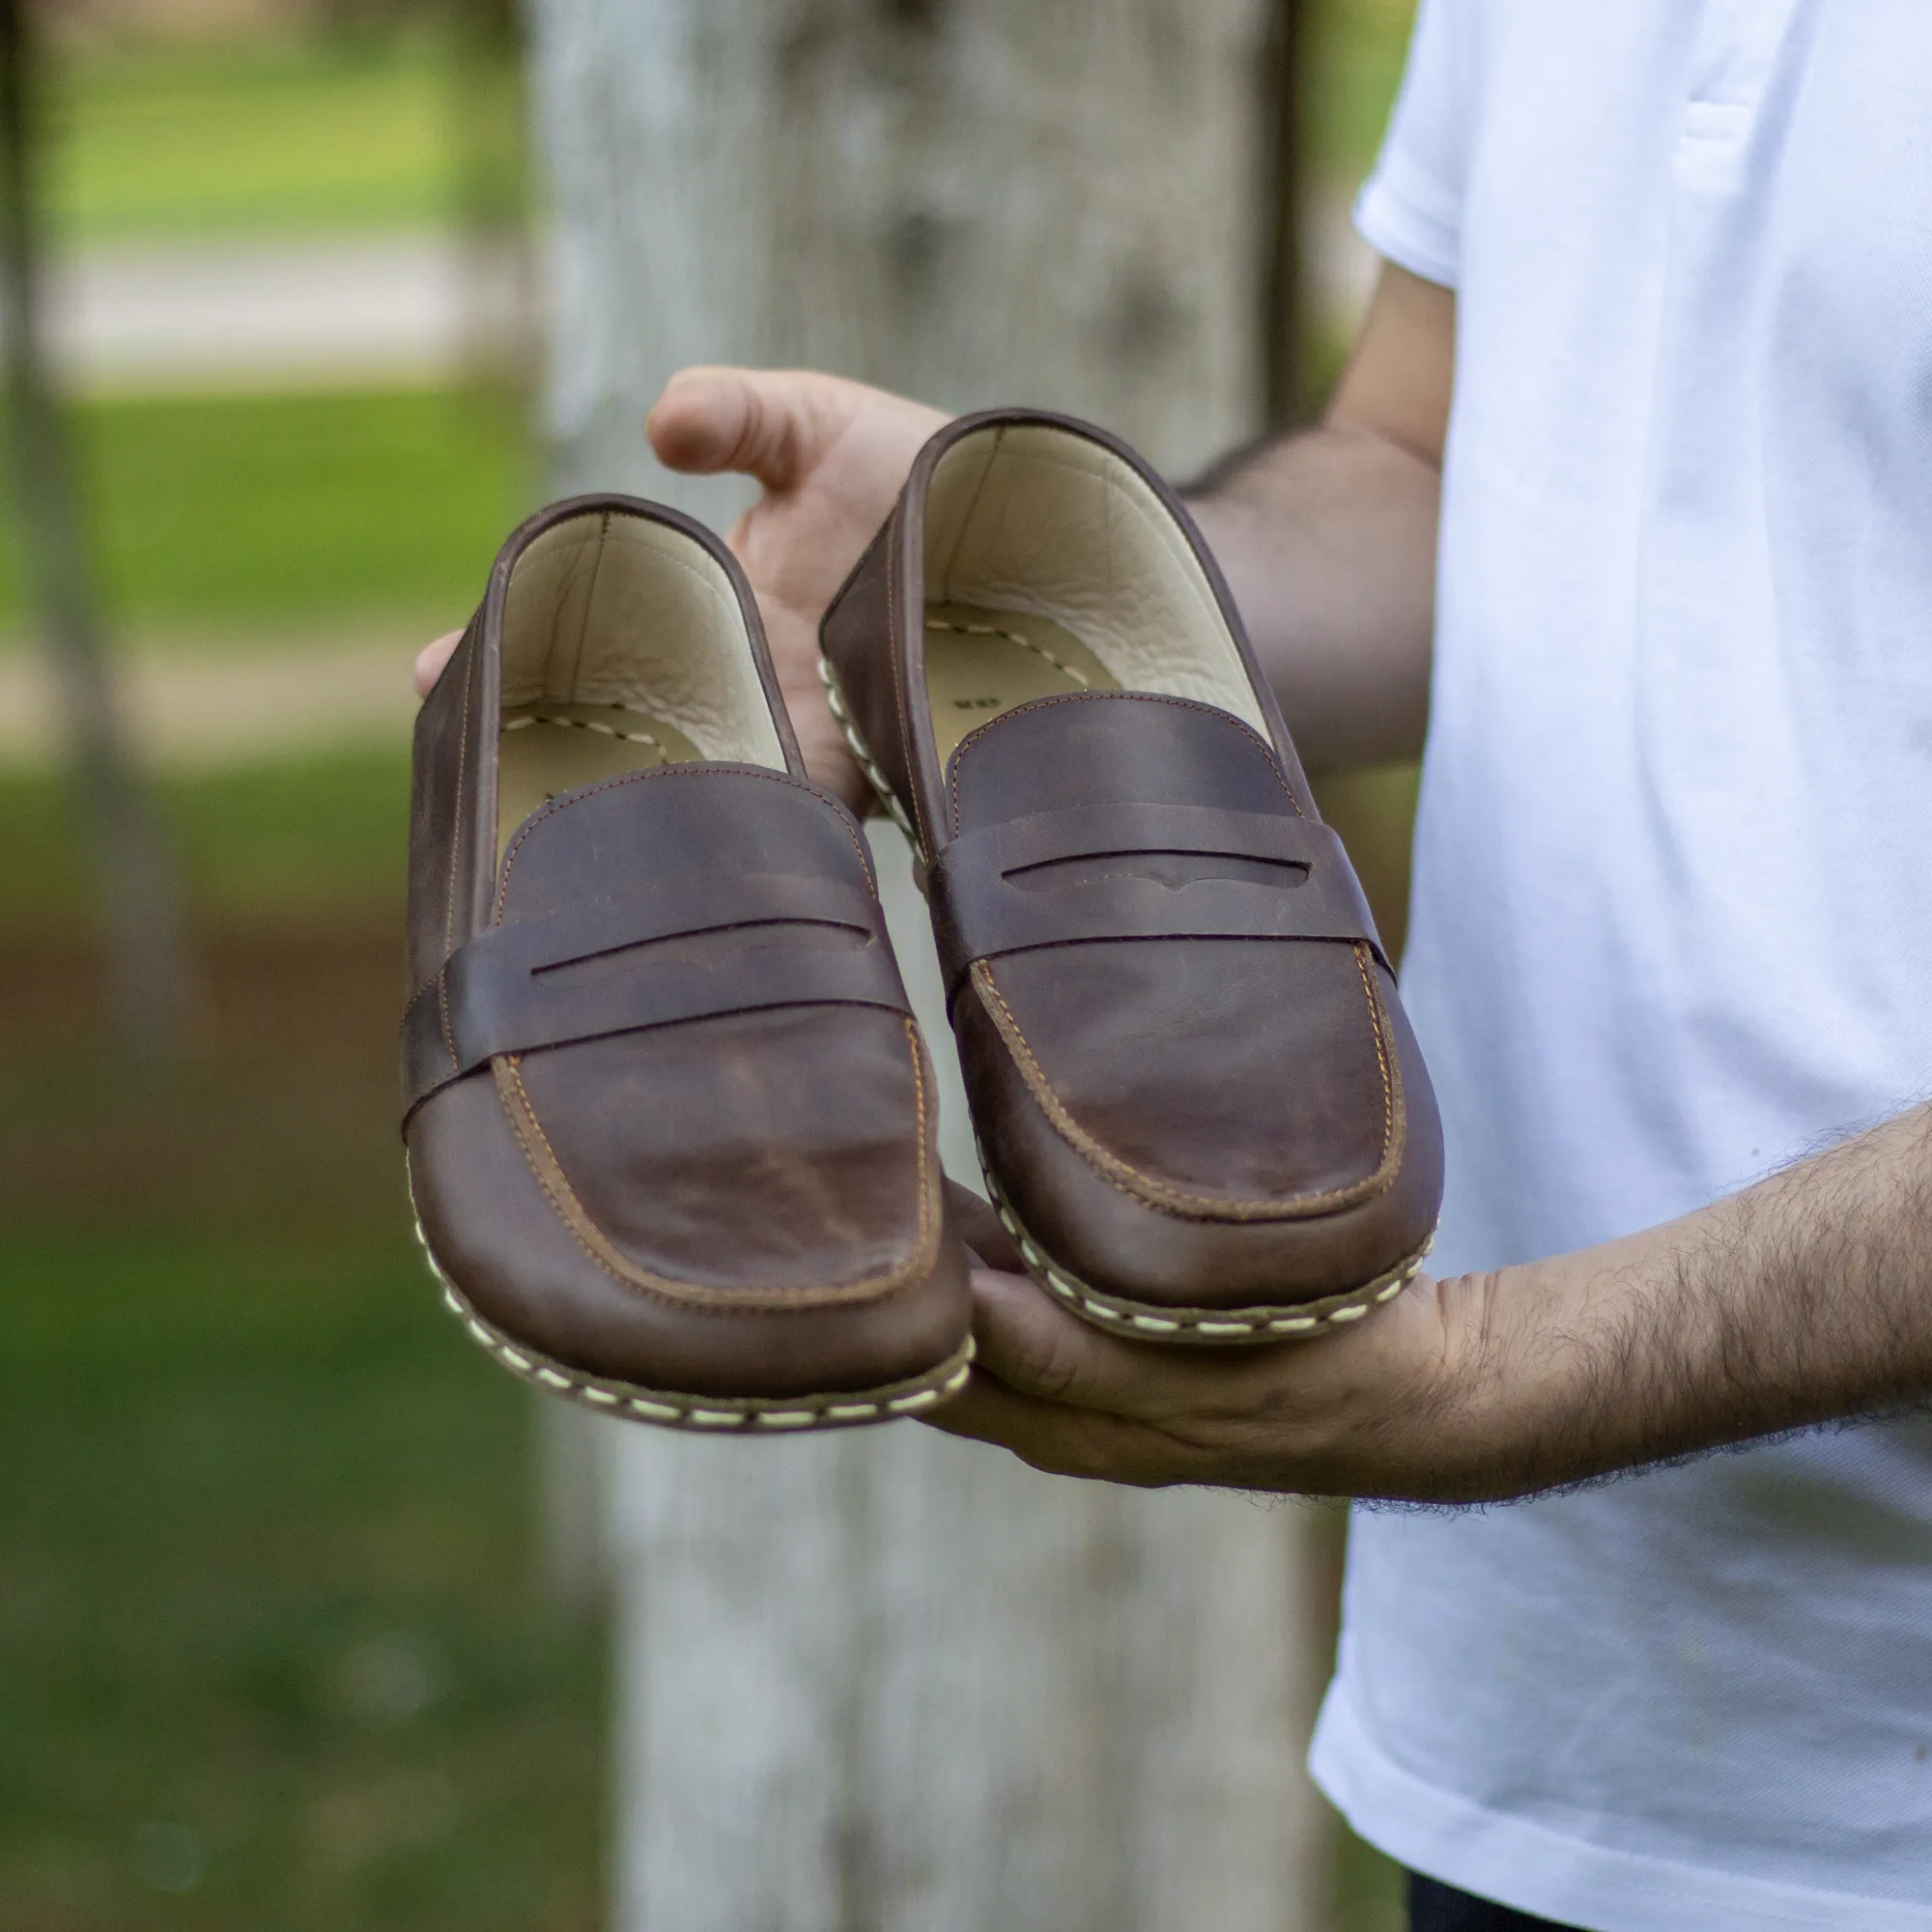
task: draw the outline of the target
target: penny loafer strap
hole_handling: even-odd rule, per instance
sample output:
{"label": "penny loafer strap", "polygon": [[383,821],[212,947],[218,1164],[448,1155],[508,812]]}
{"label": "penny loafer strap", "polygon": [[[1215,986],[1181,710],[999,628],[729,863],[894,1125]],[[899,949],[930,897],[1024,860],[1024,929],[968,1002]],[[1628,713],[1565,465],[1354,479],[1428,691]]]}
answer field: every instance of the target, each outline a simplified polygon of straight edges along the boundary
{"label": "penny loafer strap", "polygon": [[[489,929],[458,949],[410,1005],[403,1019],[406,1117],[434,1093],[498,1057],[715,1015],[807,1005],[857,1005],[911,1012],[872,895],[835,880],[765,874],[669,884],[663,891]],[[695,942],[669,952],[659,947],[667,939]]]}
{"label": "penny loafer strap", "polygon": [[1383,956],[1367,904],[1338,838],[1327,826],[1299,816],[1155,804],[1127,804],[1053,810],[996,823],[959,835],[940,852],[928,874],[930,905],[950,999],[972,962],[1057,945],[1104,940],[1202,938],[1315,940],[1367,944]]}

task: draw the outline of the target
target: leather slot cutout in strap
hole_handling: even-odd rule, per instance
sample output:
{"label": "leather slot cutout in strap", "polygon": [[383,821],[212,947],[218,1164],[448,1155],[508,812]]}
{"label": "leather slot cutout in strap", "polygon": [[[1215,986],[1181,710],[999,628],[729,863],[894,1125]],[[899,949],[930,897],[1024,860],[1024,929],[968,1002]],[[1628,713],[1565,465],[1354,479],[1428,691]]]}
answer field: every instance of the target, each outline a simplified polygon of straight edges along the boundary
{"label": "leather slot cutout in strap", "polygon": [[[790,1006],[860,1004],[909,1015],[910,1009],[872,896],[831,879],[752,875],[705,882],[699,893],[671,886],[619,905],[596,904],[488,930],[459,949],[411,1005],[403,1020],[408,1114],[434,1093],[495,1058],[698,1018]],[[681,948],[674,957],[655,949],[666,940],[698,940],[699,957]],[[564,971],[595,963],[595,974]]]}
{"label": "leather slot cutout in strap", "polygon": [[[1368,908],[1337,837],[1325,825],[1284,813],[1251,813],[1182,806],[1129,804],[1048,811],[964,832],[939,854],[928,878],[934,924],[951,998],[971,962],[1050,946],[1098,940],[1182,938],[1284,938],[1366,943],[1383,957]],[[1053,870],[1089,861],[1079,881],[1049,890]],[[1191,857],[1204,861],[1199,875],[1174,882],[1172,859]],[[1136,857],[1168,861],[1166,866],[1135,867]]]}
{"label": "leather slot cutout in strap", "polygon": [[1138,877],[1178,890],[1210,877],[1232,878],[1278,888],[1292,888],[1309,876],[1310,867],[1293,862],[1223,855],[1122,850],[1047,862],[1008,872],[1005,877],[1019,891],[1039,893],[1076,890],[1111,874]]}

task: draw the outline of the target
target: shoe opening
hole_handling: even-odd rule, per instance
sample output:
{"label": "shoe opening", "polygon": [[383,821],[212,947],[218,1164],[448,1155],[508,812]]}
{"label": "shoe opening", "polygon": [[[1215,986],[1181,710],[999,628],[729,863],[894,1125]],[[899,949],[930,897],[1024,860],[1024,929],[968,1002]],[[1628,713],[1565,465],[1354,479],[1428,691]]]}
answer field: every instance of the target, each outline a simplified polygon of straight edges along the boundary
{"label": "shoe opening", "polygon": [[499,852],[522,822],[551,797],[626,771],[701,758],[785,768],[782,746],[753,660],[735,587],[718,559],[687,530],[606,506],[555,525],[531,541],[512,567],[503,626],[498,818]]}

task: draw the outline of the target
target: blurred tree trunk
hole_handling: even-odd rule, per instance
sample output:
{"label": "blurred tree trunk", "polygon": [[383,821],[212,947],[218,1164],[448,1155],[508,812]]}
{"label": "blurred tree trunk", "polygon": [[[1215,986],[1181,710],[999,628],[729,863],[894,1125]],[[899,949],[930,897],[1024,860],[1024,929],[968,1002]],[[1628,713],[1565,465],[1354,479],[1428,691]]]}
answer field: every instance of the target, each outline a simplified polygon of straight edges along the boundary
{"label": "blurred tree trunk", "polygon": [[[1293,1932],[1326,1923],[1325,1823],[1300,1763],[1321,1672],[1309,1602],[1308,1518],[1219,1494],[1154,1494],[1043,1479],[999,1453],[905,1426],[828,1440],[751,1445],[640,1434],[613,1435],[623,1654],[618,1922],[635,1932]],[[1180,473],[1260,428],[1269,407],[1280,144],[1267,96],[1282,55],[1267,0],[539,0],[534,12],[539,119],[554,184],[560,269],[550,392],[565,487],[629,486],[726,522],[739,487],[669,478],[648,459],[639,425],[665,376],[686,360],[806,363],[845,371],[955,409],[1027,401],[1098,417]],[[928,932],[897,834],[876,830],[894,935],[937,1057],[950,1058]],[[955,1067],[941,1067],[943,1132],[954,1175],[979,1186]]]}
{"label": "blurred tree trunk", "polygon": [[1297,426],[1312,412],[1304,261],[1304,212],[1306,204],[1305,112],[1310,0],[1269,0],[1261,112],[1264,160],[1262,299],[1260,320],[1265,428],[1274,432]]}
{"label": "blurred tree trunk", "polygon": [[153,807],[135,779],[120,724],[71,455],[39,332],[40,246],[35,174],[35,120],[42,71],[35,57],[35,19],[27,0],[0,0],[0,257],[11,450],[29,590],[61,694],[80,797],[94,838],[116,1014],[129,1045],[144,1058],[163,1058],[179,1045],[185,1028],[186,980],[172,858]]}

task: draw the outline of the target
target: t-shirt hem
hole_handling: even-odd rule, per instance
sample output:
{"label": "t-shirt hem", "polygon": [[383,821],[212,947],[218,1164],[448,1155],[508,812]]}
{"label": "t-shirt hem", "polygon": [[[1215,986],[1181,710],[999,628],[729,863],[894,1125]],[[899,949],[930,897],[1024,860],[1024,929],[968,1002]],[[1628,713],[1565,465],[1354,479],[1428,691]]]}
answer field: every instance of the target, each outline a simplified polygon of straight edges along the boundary
{"label": "t-shirt hem", "polygon": [[1353,216],[1358,233],[1381,257],[1427,280],[1453,289],[1457,285],[1461,237],[1455,200],[1440,191],[1394,154],[1389,154],[1364,186],[1356,202]]}
{"label": "t-shirt hem", "polygon": [[1507,1816],[1428,1783],[1391,1762],[1370,1738],[1352,1707],[1345,1680],[1337,1680],[1325,1702],[1309,1759],[1312,1776],[1361,1837],[1406,1866],[1475,1895],[1587,1932],[1681,1932],[1686,1925],[1723,1925],[1727,1932],[1932,1932],[1932,1908],[1768,1882],[1588,1843],[1529,1820]]}

